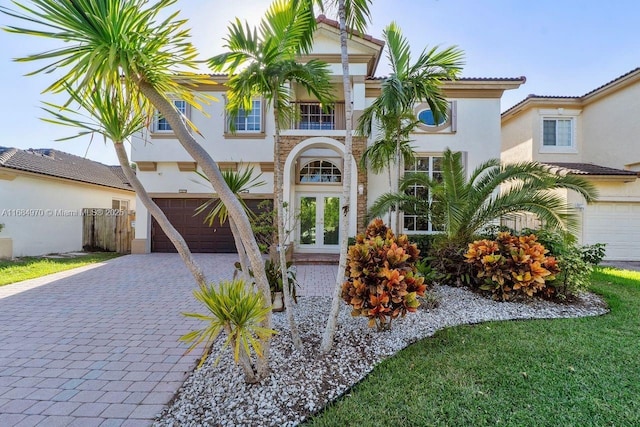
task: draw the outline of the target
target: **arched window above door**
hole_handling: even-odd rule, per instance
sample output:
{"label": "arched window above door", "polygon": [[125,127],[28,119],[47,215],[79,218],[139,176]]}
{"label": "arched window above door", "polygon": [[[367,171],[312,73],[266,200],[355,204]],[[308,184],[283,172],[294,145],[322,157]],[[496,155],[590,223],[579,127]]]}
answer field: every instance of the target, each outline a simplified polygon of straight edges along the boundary
{"label": "arched window above door", "polygon": [[312,160],[303,165],[300,170],[299,179],[299,183],[342,183],[342,174],[340,168],[333,162],[326,160]]}

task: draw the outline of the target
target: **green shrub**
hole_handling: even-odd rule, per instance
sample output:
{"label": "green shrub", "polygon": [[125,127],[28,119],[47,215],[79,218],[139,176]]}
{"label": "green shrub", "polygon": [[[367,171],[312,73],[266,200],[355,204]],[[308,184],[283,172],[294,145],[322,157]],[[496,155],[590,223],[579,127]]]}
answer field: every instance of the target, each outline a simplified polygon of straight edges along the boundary
{"label": "green shrub", "polygon": [[598,244],[583,246],[578,246],[575,236],[569,233],[555,230],[542,229],[540,230],[529,230],[537,236],[540,242],[544,244],[551,254],[556,258],[560,272],[555,279],[548,284],[556,289],[556,297],[560,299],[566,299],[586,290],[588,286],[593,265],[599,264],[604,256],[605,252],[605,244]]}
{"label": "green shrub", "polygon": [[515,296],[526,296],[531,297],[535,295],[552,296],[555,292],[555,288],[547,286],[547,281],[555,280],[555,275],[559,272],[557,263],[554,257],[546,256],[548,250],[537,241],[537,237],[532,234],[528,236],[514,236],[509,233],[499,233],[497,240],[479,240],[468,245],[468,250],[465,256],[466,262],[472,265],[475,275],[479,279],[478,286],[481,290],[490,291],[495,299],[502,300],[508,300]]}
{"label": "green shrub", "polygon": [[412,243],[416,244],[417,248],[419,249],[421,254],[428,254],[430,250],[433,245],[434,240],[438,239],[438,235],[432,234],[430,235],[425,234],[421,235],[409,235],[409,239]]}
{"label": "green shrub", "polygon": [[602,261],[605,255],[606,251],[606,244],[602,243],[598,243],[590,245],[585,245],[580,248],[581,252],[581,258],[586,262],[591,264],[595,266],[599,265]]}
{"label": "green shrub", "polygon": [[556,295],[558,299],[566,299],[586,290],[590,283],[590,277],[593,270],[592,264],[585,261],[579,248],[575,246],[571,246],[561,255],[557,256],[558,265],[560,272],[553,281],[550,282],[550,286],[553,286],[556,290]]}
{"label": "green shrub", "polygon": [[424,278],[426,283],[432,283],[438,281],[440,275],[436,269],[432,265],[433,258],[428,257],[424,257],[415,262],[415,266],[419,274]]}
{"label": "green shrub", "polygon": [[467,242],[463,243],[447,239],[443,236],[435,239],[429,252],[430,266],[437,272],[437,276],[439,283],[453,286],[470,286],[473,282],[473,275],[472,268],[465,260],[464,255],[467,249]]}
{"label": "green shrub", "polygon": [[262,253],[268,253],[269,248],[276,239],[277,231],[275,217],[276,212],[273,208],[273,200],[266,199],[259,203],[257,207],[257,212],[249,217],[252,229],[259,247]]}
{"label": "green shrub", "polygon": [[420,303],[416,297],[423,296],[427,288],[415,265],[418,260],[419,251],[415,244],[411,244],[405,234],[397,238],[379,218],[369,224],[365,233],[356,237],[356,243],[349,248],[346,272],[347,279],[342,286],[342,298],[353,307],[352,315],[368,317],[370,327],[377,326],[378,330],[390,329],[393,320],[400,316],[405,316],[407,312],[415,312]]}

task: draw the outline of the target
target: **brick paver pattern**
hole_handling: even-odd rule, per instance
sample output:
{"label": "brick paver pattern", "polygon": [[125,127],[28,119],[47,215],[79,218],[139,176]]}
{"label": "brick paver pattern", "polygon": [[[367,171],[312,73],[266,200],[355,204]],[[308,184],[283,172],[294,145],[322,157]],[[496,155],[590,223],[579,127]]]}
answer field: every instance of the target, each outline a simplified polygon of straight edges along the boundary
{"label": "brick paver pattern", "polygon": [[[191,293],[196,284],[178,256],[173,254],[126,255],[104,263],[7,286],[0,287],[0,426],[148,426],[171,399],[193,368],[200,351],[185,355],[186,346],[177,340],[182,334],[202,325],[181,315],[182,312],[203,312]],[[318,265],[300,265],[298,269],[299,295],[329,295],[335,282],[336,266]],[[237,256],[232,254],[197,254],[197,258],[212,283],[231,278]]]}

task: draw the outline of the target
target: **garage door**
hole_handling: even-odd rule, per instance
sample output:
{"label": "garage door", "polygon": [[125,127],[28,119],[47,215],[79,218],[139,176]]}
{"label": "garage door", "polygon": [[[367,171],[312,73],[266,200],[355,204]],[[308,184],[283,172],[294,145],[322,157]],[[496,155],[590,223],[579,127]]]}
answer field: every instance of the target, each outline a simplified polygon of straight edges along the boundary
{"label": "garage door", "polygon": [[586,206],[584,214],[584,244],[606,243],[606,260],[640,260],[640,203],[627,203],[597,202]]}
{"label": "garage door", "polygon": [[[216,220],[212,227],[204,223],[204,213],[194,217],[195,210],[208,199],[185,199],[181,198],[165,199],[153,199],[166,215],[172,224],[185,239],[191,251],[195,253],[236,253],[236,249],[228,221],[222,225]],[[176,252],[175,248],[156,221],[152,218],[151,237],[151,252]],[[245,201],[250,209],[256,211],[261,200],[249,199]]]}

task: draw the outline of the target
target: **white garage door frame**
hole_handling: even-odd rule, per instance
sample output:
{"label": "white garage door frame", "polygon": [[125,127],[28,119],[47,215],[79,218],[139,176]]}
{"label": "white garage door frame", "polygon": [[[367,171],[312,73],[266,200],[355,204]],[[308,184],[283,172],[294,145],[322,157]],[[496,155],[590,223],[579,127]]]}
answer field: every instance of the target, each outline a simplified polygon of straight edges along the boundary
{"label": "white garage door frame", "polygon": [[640,202],[618,201],[604,201],[588,204],[583,212],[583,244],[607,243],[605,260],[614,260],[640,261]]}

